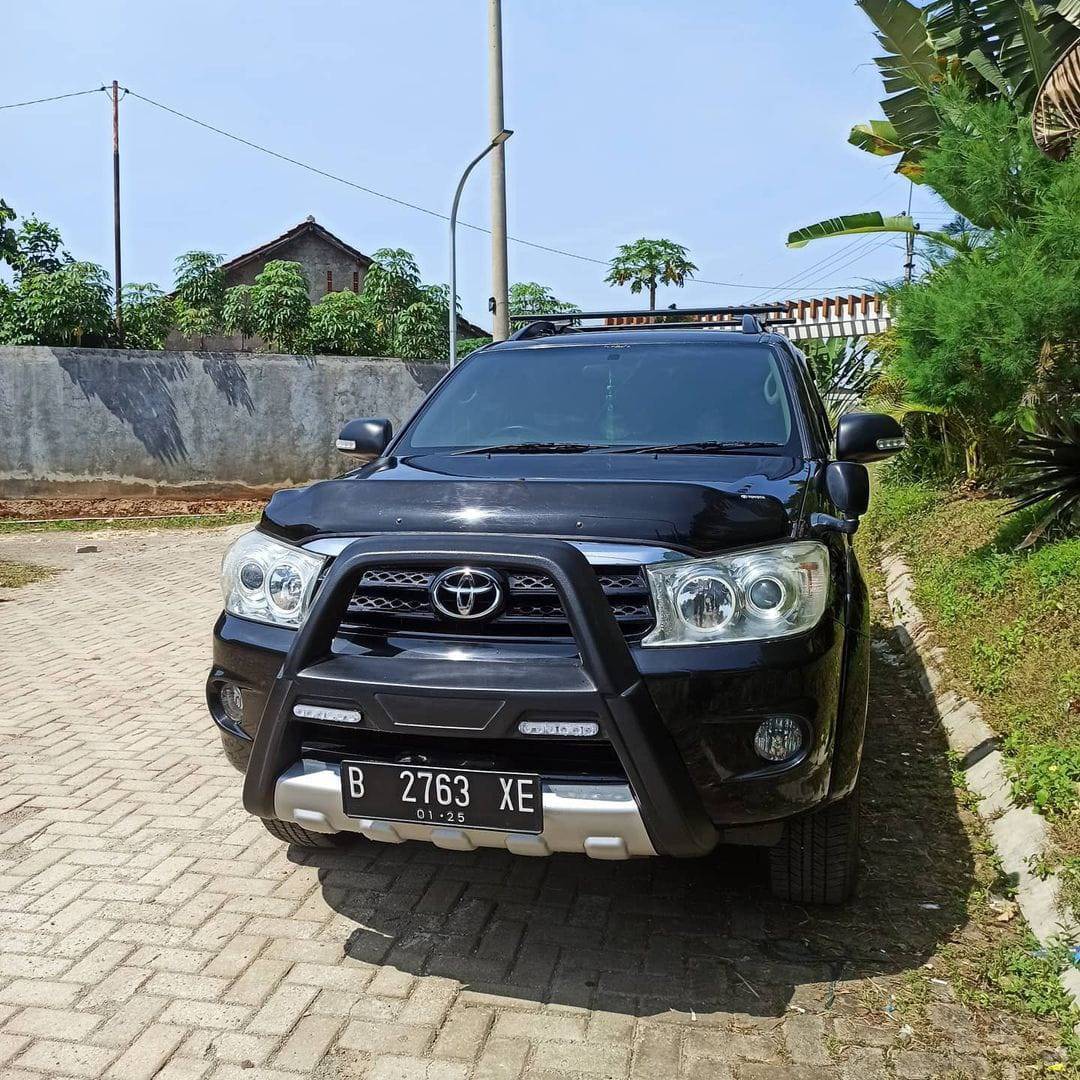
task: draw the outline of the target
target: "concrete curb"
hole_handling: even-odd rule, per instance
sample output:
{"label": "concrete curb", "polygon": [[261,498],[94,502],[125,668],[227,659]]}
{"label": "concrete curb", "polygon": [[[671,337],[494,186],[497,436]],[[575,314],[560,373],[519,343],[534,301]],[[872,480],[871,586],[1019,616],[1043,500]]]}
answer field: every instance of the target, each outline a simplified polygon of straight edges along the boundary
{"label": "concrete curb", "polygon": [[[1044,880],[1032,874],[1031,862],[1047,848],[1046,820],[1032,810],[1014,804],[996,736],[983,719],[979,705],[945,687],[945,650],[934,643],[931,632],[913,599],[915,581],[902,557],[890,552],[881,559],[888,601],[904,650],[915,660],[920,682],[937,710],[951,749],[959,756],[969,789],[980,798],[976,809],[985,823],[1005,873],[1016,877],[1016,900],[1033,933],[1043,945],[1056,936],[1080,937],[1080,925],[1057,906],[1059,883],[1054,874]],[[1080,970],[1072,968],[1061,977],[1064,987],[1080,1005]]]}

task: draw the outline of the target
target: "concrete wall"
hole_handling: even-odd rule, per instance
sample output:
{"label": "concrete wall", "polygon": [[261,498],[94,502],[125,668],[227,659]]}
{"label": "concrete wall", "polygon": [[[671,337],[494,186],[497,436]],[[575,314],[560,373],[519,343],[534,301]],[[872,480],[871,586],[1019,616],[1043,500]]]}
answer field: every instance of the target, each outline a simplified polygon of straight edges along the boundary
{"label": "concrete wall", "polygon": [[334,450],[334,439],[345,420],[360,416],[387,416],[399,427],[445,370],[444,366],[387,359],[194,352],[150,352],[41,347],[0,347],[0,497],[66,495],[105,496],[117,494],[262,494],[277,487],[335,475],[356,462]]}

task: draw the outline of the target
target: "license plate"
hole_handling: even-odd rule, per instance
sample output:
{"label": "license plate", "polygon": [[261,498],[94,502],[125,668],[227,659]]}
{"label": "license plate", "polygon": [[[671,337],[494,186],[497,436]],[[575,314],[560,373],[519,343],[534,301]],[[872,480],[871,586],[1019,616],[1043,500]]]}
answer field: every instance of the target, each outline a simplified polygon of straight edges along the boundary
{"label": "license plate", "polygon": [[420,767],[368,761],[344,761],[341,766],[343,808],[346,815],[381,820],[538,834],[543,831],[542,791],[538,775],[529,774]]}

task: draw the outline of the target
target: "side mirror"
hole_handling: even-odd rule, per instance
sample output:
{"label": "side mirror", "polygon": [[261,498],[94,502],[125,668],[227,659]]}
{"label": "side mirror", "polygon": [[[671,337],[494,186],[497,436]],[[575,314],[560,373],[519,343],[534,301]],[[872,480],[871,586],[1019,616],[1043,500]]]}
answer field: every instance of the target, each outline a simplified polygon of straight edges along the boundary
{"label": "side mirror", "polygon": [[906,446],[903,430],[895,419],[885,414],[856,412],[843,415],[838,422],[836,440],[836,455],[839,461],[855,462],[864,464],[886,459]]}
{"label": "side mirror", "polygon": [[869,507],[870,494],[869,475],[866,466],[848,461],[833,461],[826,466],[824,483],[827,495],[841,516],[819,513],[811,513],[810,522],[811,528],[818,531],[835,532],[851,535],[857,531],[860,518]]}
{"label": "side mirror", "polygon": [[355,454],[370,457],[379,457],[391,440],[393,433],[392,423],[387,419],[378,419],[362,418],[349,421],[342,429],[336,441],[336,449],[344,453]]}

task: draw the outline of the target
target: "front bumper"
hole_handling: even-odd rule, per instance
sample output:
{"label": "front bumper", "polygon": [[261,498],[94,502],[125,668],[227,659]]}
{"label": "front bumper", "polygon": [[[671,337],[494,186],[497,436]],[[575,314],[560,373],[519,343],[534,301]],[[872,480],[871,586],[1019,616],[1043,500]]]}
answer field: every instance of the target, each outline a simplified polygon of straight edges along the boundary
{"label": "front bumper", "polygon": [[[246,771],[245,804],[252,813],[299,822],[315,831],[352,831],[383,839],[421,837],[446,846],[526,847],[526,841],[480,830],[441,831],[428,825],[401,826],[347,819],[342,812],[335,757],[382,756],[343,737],[337,752],[311,752],[291,714],[296,699],[361,710],[368,728],[347,733],[356,740],[382,741],[389,754],[421,747],[440,765],[479,768],[515,767],[503,762],[484,762],[484,753],[502,746],[542,757],[540,740],[521,741],[516,729],[519,718],[592,718],[600,723],[603,746],[617,755],[616,770],[583,770],[579,777],[536,765],[554,799],[561,783],[597,781],[608,795],[616,778],[632,799],[591,797],[591,803],[615,802],[600,824],[581,808],[552,803],[553,824],[530,851],[617,851],[635,854],[701,855],[722,839],[757,843],[776,823],[845,793],[857,770],[862,721],[844,703],[860,696],[846,687],[850,653],[865,651],[865,641],[828,616],[811,635],[786,641],[677,650],[644,649],[627,645],[584,557],[567,543],[542,539],[416,535],[373,538],[352,543],[331,566],[304,628],[298,633],[223,615],[215,631],[215,664],[207,690],[230,760]],[[516,660],[512,650],[496,659],[341,654],[331,648],[342,611],[365,566],[442,559],[547,573],[555,580],[576,641],[565,657]],[[761,714],[796,711],[806,720],[811,738],[806,755],[788,766],[746,769],[737,763]],[[244,726],[228,724],[214,706],[215,689],[226,678],[246,688]],[[840,777],[834,768],[845,743],[854,744],[853,767]],[[477,717],[495,717],[477,728]]]}
{"label": "front bumper", "polygon": [[542,782],[544,829],[540,835],[375,820],[345,816],[342,807],[340,767],[333,763],[301,759],[277,779],[274,792],[274,813],[279,820],[295,822],[310,831],[325,833],[354,832],[374,841],[394,843],[421,839],[448,850],[471,851],[478,847],[501,848],[520,856],[545,856],[559,852],[583,854],[599,860],[619,860],[656,854],[628,784],[615,784]]}

